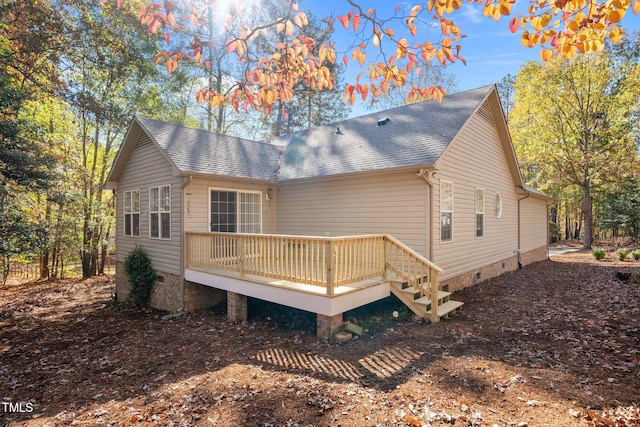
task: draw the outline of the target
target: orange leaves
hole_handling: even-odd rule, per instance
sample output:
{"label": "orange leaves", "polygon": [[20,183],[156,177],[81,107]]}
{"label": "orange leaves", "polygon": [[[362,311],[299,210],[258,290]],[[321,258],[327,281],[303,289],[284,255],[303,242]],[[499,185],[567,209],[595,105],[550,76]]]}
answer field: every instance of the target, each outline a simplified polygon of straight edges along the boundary
{"label": "orange leaves", "polygon": [[541,46],[541,58],[545,61],[557,56],[568,59],[580,53],[602,52],[607,38],[614,43],[620,42],[625,32],[619,25],[630,8],[636,14],[640,13],[640,0],[605,0],[588,2],[584,0],[538,0],[530,4],[527,15],[519,20],[512,20],[510,27],[513,33],[519,28],[523,29],[521,40],[523,44],[528,47]]}
{"label": "orange leaves", "polygon": [[404,37],[397,42],[396,53],[396,59],[400,59],[405,57],[407,55],[408,49],[408,42]]}

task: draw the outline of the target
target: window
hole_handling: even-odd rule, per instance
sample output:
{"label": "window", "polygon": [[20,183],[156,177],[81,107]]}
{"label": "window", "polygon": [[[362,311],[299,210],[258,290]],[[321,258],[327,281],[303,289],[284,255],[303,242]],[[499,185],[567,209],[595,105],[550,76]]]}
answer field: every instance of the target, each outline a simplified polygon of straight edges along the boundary
{"label": "window", "polygon": [[139,236],[140,214],[140,190],[124,191],[124,236]]}
{"label": "window", "polygon": [[496,192],[495,201],[495,214],[496,218],[501,218],[502,214],[503,207],[502,204],[502,199],[500,194]]}
{"label": "window", "polygon": [[221,190],[212,189],[210,192],[210,220],[210,230],[213,232],[226,232],[257,233],[261,233],[261,193],[257,192],[245,192]]}
{"label": "window", "polygon": [[483,189],[476,188],[476,210],[475,208],[476,216],[476,237],[479,238],[484,237],[484,211],[485,197],[485,193]]}
{"label": "window", "polygon": [[440,188],[440,216],[441,222],[440,226],[441,236],[440,238],[441,242],[452,241],[452,226],[453,204],[453,182],[441,181]]}
{"label": "window", "polygon": [[171,187],[168,185],[165,186],[149,188],[150,236],[151,238],[170,239],[171,235]]}

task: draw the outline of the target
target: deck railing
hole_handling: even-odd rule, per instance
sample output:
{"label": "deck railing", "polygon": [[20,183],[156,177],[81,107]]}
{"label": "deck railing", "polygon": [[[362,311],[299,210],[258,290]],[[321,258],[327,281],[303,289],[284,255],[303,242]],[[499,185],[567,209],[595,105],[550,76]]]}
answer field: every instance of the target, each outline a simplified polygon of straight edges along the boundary
{"label": "deck railing", "polygon": [[336,287],[376,278],[386,280],[390,272],[415,288],[422,296],[429,295],[437,302],[438,275],[443,270],[391,236],[385,234],[341,237],[326,237],[231,233],[189,233],[187,235],[187,267],[201,267],[238,274],[241,278],[252,275],[323,287],[328,295],[333,295]]}

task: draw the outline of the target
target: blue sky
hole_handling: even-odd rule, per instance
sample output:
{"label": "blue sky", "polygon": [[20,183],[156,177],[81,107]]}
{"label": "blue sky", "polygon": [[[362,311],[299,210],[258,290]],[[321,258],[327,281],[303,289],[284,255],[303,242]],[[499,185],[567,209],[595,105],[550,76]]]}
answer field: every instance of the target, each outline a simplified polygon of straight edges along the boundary
{"label": "blue sky", "polygon": [[[508,74],[515,75],[523,64],[529,60],[539,61],[539,47],[531,48],[525,47],[520,43],[520,33],[512,34],[509,30],[510,17],[504,17],[496,22],[482,14],[482,4],[469,3],[465,0],[460,10],[451,17],[467,37],[461,40],[462,49],[461,53],[467,61],[466,67],[461,63],[452,64],[446,68],[457,77],[457,91],[470,89],[497,82]],[[317,16],[344,14],[352,7],[344,0],[302,0],[301,8],[309,8]],[[386,15],[393,13],[395,6],[409,9],[416,4],[423,4],[427,2],[411,1],[391,3],[380,0],[361,0],[356,2],[367,8],[373,8]],[[621,23],[627,31],[632,31],[640,28],[640,18],[630,12]],[[418,29],[418,36],[425,40],[438,40],[439,29],[430,29],[425,26]],[[338,41],[338,49],[345,44],[345,34],[340,23],[336,21],[336,34]],[[515,14],[518,8],[527,8],[528,1],[518,0],[514,9]],[[350,70],[346,76],[352,80],[359,71]],[[356,105],[354,115],[360,115],[364,108]],[[341,60],[342,54],[337,59]]]}

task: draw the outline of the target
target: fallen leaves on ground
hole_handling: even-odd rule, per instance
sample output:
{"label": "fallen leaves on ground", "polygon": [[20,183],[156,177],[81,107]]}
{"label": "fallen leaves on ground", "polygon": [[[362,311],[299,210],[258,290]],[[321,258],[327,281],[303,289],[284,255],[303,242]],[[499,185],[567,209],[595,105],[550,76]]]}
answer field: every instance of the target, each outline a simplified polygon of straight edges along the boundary
{"label": "fallen leaves on ground", "polygon": [[637,427],[640,423],[640,285],[616,280],[615,271],[640,271],[640,262],[597,262],[586,252],[557,256],[458,292],[453,299],[466,302],[462,313],[435,325],[406,316],[395,319],[391,313],[404,310],[394,297],[372,309],[345,313],[345,319],[377,318],[380,324],[360,338],[342,345],[319,342],[306,314],[268,305],[252,312],[248,322],[226,323],[223,307],[163,320],[164,313],[111,302],[114,285],[110,278],[13,286],[0,290],[0,400],[14,404],[31,403],[33,411],[9,411],[0,407],[0,424],[12,426],[359,426],[546,426]]}

